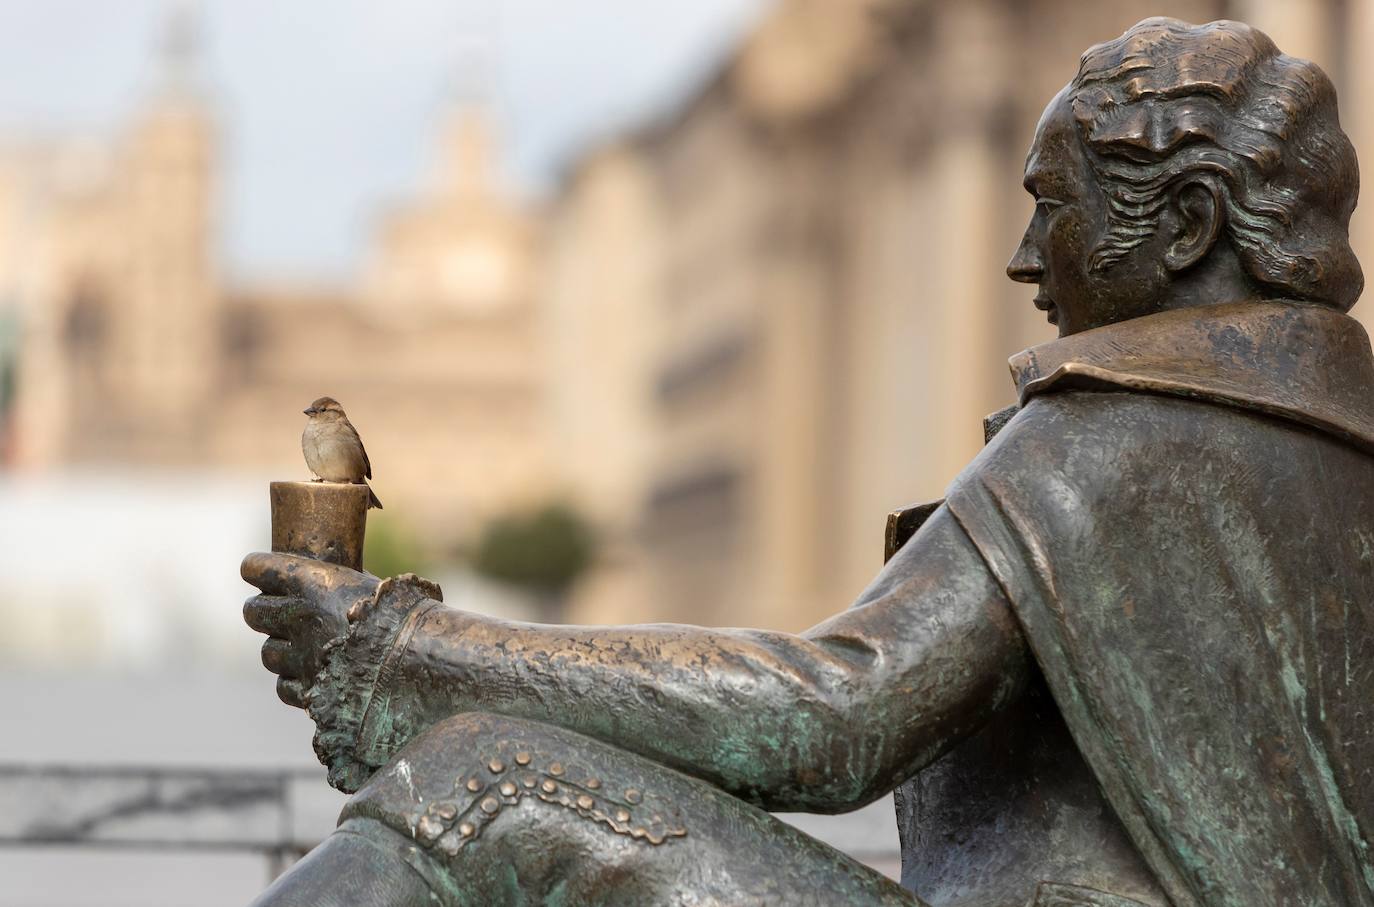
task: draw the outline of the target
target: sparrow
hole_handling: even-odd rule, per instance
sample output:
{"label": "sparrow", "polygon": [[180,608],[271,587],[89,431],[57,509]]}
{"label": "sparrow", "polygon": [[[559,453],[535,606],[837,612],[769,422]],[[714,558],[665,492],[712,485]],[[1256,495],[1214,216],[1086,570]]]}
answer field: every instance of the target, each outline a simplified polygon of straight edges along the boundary
{"label": "sparrow", "polygon": [[[370,462],[359,435],[336,400],[326,395],[314,401],[303,411],[308,417],[301,441],[304,457],[310,470],[318,477],[316,481],[363,484],[372,477]],[[369,508],[383,509],[383,505],[369,486]]]}

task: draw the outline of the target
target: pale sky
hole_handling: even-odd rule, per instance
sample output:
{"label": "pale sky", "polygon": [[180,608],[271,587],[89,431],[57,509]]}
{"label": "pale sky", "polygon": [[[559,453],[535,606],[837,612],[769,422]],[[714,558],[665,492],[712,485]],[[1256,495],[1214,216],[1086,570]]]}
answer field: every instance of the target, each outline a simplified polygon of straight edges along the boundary
{"label": "pale sky", "polygon": [[[490,80],[505,134],[510,175],[533,192],[545,187],[559,166],[593,138],[637,122],[683,97],[725,55],[770,0],[231,0],[201,0],[202,80],[209,88],[223,127],[225,170],[221,231],[223,259],[233,276],[348,278],[358,263],[372,214],[424,184],[438,113],[474,39],[490,41]],[[0,0],[0,133],[99,133],[114,126],[145,94],[155,71],[151,54],[174,0]]]}

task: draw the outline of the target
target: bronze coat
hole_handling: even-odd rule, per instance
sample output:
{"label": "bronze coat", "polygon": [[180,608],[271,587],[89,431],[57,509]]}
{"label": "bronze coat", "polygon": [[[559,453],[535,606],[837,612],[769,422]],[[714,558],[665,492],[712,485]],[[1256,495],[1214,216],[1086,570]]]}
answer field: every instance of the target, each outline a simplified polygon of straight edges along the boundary
{"label": "bronze coat", "polygon": [[1021,354],[1012,363],[1024,408],[956,481],[947,502],[1010,599],[1069,730],[1135,845],[1177,906],[1374,905],[1374,584],[1374,369],[1367,336],[1355,320],[1329,309],[1285,303],[1248,303],[1168,312],[1080,334]]}

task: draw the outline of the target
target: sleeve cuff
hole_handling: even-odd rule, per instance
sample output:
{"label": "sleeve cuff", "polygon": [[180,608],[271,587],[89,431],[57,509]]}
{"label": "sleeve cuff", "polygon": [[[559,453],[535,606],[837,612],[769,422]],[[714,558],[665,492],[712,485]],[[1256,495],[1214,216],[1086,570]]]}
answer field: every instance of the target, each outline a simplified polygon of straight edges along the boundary
{"label": "sleeve cuff", "polygon": [[313,744],[318,759],[328,768],[328,784],[349,794],[355,791],[391,756],[390,749],[376,744],[389,736],[384,725],[390,722],[373,703],[385,701],[387,688],[418,621],[443,599],[440,587],[411,573],[383,580],[372,597],[350,612],[349,634],[329,643],[325,652],[325,663],[307,694],[306,710],[316,726]]}

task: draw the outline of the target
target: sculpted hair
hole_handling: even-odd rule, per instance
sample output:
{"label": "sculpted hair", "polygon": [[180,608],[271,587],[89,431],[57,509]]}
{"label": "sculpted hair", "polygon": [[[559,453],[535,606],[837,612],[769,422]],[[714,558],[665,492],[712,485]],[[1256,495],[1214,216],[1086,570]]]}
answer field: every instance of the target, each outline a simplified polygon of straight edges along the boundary
{"label": "sculpted hair", "polygon": [[1348,227],[1358,194],[1358,168],[1354,149],[1339,125],[1335,90],[1327,76],[1313,63],[1283,55],[1266,35],[1242,23],[1222,20],[1198,27],[1168,17],[1143,20],[1115,40],[1087,50],[1071,87],[1072,108],[1091,163],[1109,200],[1109,229],[1092,262],[1094,270],[1105,270],[1154,233],[1171,188],[1183,181],[1199,179],[1215,186],[1225,201],[1226,232],[1250,278],[1285,297],[1314,301],[1348,311],[1364,287],[1360,266],[1349,244]]}

